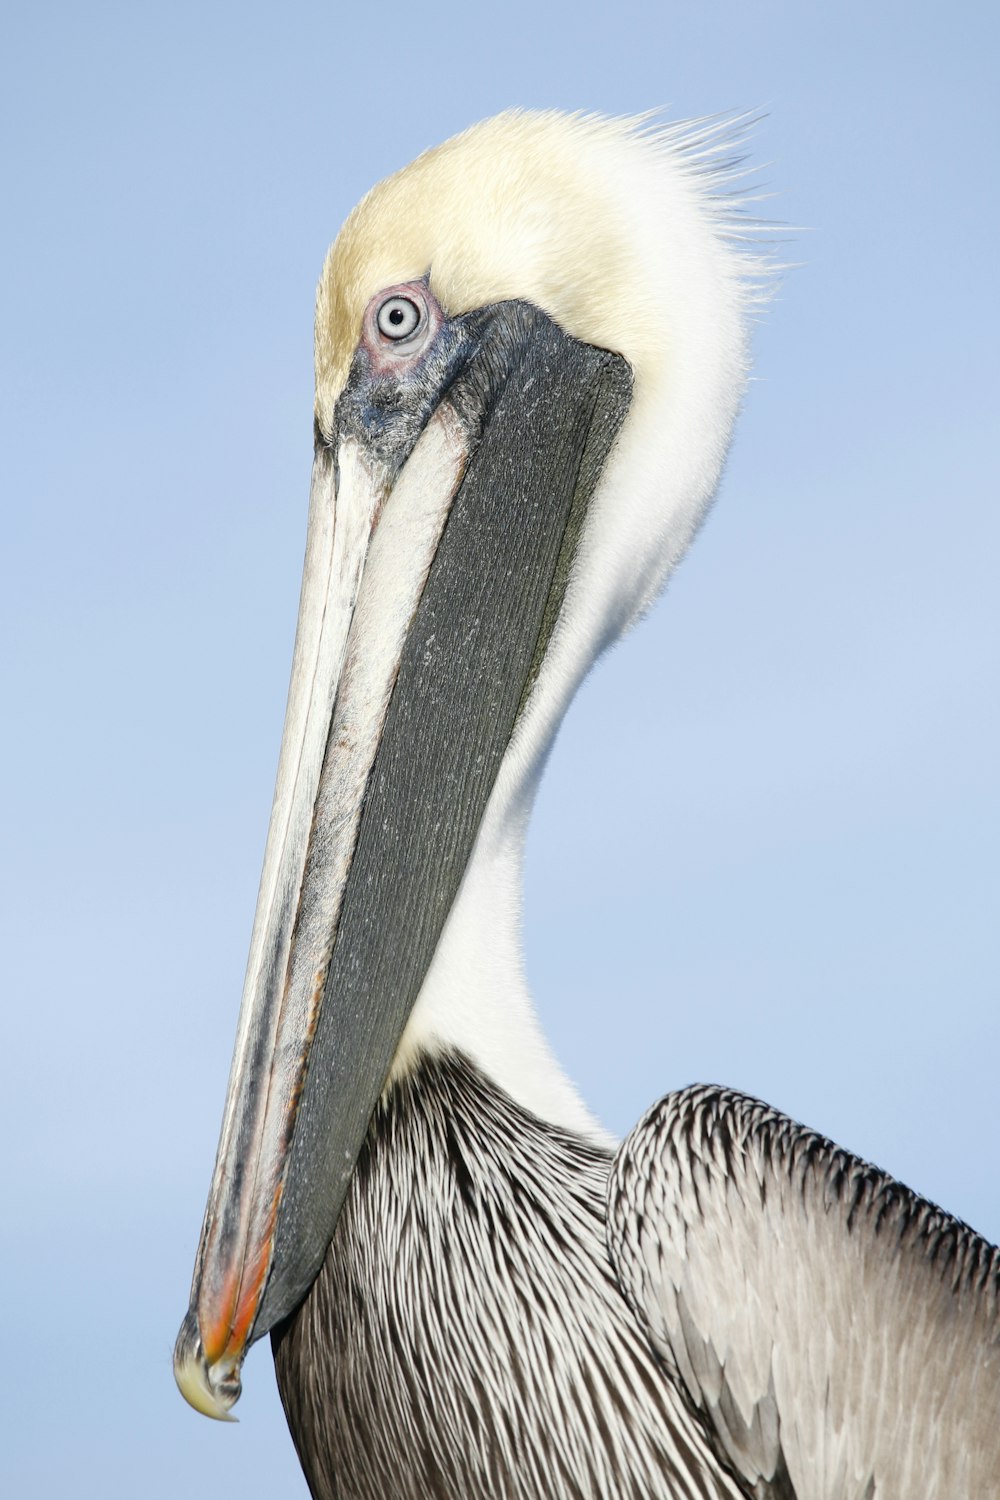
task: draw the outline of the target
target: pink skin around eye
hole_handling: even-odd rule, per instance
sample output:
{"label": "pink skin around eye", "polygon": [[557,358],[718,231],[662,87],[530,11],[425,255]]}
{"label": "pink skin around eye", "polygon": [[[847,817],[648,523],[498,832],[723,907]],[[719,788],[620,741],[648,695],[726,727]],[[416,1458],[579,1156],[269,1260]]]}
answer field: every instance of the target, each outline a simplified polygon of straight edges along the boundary
{"label": "pink skin around eye", "polygon": [[[400,375],[417,362],[433,341],[444,320],[444,314],[424,281],[412,281],[387,287],[376,294],[368,304],[363,318],[361,343],[369,355],[373,372],[379,375]],[[420,322],[408,338],[397,341],[382,333],[378,325],[378,314],[383,305],[392,298],[405,298],[414,304],[420,313]]]}

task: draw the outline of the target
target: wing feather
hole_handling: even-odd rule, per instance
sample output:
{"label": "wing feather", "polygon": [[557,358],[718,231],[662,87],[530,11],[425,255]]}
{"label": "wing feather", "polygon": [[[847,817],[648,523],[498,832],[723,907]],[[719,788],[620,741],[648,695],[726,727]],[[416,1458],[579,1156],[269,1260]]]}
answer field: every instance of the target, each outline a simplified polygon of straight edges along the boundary
{"label": "wing feather", "polygon": [[609,1186],[608,1249],[623,1292],[665,1363],[707,1425],[720,1455],[758,1500],[980,1500],[1000,1496],[1000,1253],[964,1225],[881,1172],[752,1098],[718,1088],[694,1087],[666,1097],[645,1116],[618,1152]]}

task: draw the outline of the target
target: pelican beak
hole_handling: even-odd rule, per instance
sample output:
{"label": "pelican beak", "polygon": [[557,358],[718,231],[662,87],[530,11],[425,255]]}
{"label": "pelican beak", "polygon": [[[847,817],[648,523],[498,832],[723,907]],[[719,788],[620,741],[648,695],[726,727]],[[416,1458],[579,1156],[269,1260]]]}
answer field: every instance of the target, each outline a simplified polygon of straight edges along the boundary
{"label": "pelican beak", "polygon": [[317,441],[301,602],[283,742],[221,1137],[195,1268],[190,1306],[176,1343],[174,1374],[187,1401],[206,1414],[225,1419],[240,1392],[240,1368],[248,1347],[299,1305],[323,1262],[369,1122],[472,851],[483,812],[557,615],[587,505],[630,401],[631,374],[623,359],[572,340],[536,308],[512,301],[439,323],[432,346],[402,382],[360,348],[330,432]]}

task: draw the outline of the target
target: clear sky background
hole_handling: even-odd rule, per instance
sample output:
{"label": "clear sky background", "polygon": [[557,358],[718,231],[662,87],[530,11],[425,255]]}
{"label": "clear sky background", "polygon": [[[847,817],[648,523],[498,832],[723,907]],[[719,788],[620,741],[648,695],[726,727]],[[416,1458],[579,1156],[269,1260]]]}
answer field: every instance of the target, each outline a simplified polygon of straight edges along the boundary
{"label": "clear sky background", "polygon": [[998,1238],[998,644],[997,7],[983,3],[557,3],[237,4],[11,6],[0,46],[0,491],[3,508],[4,891],[2,1316],[0,1492],[12,1497],[304,1496],[264,1346],[250,1355],[238,1428],[201,1420],[175,1394],[170,1365],[214,1155],[276,762],[298,593],[311,451],[311,312],[320,259],[347,211],[370,183],[469,122],[512,104],[630,113],[664,105],[668,117],[764,110],[749,150],[774,196],[763,212],[796,229],[777,253],[794,262],[756,335],[756,371],[716,509],[656,613],[590,677],[554,753],[531,831],[526,920],[529,968],[555,1049],[605,1122],[623,1132],[657,1095],[692,1080],[719,1080],[758,1094],[865,1155]]}

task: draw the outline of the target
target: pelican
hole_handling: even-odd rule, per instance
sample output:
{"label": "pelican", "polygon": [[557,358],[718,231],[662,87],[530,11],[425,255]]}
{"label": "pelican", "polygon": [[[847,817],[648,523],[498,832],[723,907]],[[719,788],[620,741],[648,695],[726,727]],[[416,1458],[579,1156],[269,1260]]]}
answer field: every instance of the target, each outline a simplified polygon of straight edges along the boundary
{"label": "pelican", "polygon": [[374,188],[351,214],[327,257],[317,295],[315,449],[303,584],[284,734],[221,1138],[174,1370],[183,1395],[208,1416],[229,1416],[248,1346],[270,1332],[282,1402],[309,1486],[317,1500],[423,1500],[432,1497],[681,1497],[873,1500],[1000,1495],[1000,1254],[969,1229],[880,1172],[760,1102],[715,1086],[668,1094],[616,1149],[549,1053],[526,990],[519,935],[522,846],[532,799],[559,721],[592,661],[648,608],[689,543],[714,496],[744,385],[755,266],[741,245],[716,127],[656,130],[640,123],[515,111],[473,127]]}

